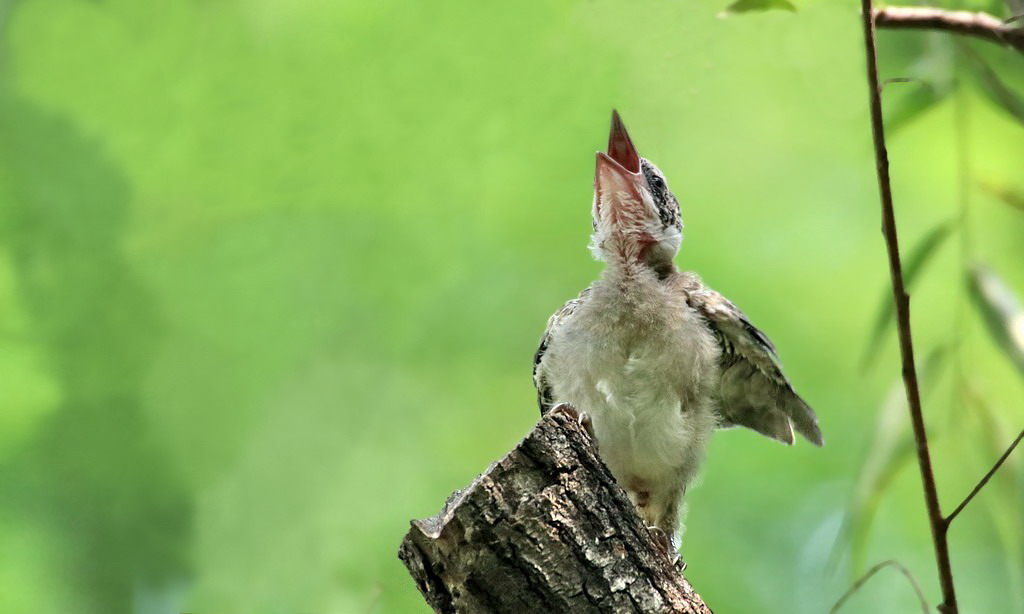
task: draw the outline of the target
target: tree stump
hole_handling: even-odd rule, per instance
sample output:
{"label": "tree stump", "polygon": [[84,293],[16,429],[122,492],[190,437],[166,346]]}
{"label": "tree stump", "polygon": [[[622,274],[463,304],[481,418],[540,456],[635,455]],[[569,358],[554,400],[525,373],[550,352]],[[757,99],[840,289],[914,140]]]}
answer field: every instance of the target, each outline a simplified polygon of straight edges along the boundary
{"label": "tree stump", "polygon": [[589,435],[575,422],[560,414],[542,418],[530,433],[508,456],[493,464],[466,488],[453,493],[437,516],[413,522],[398,552],[427,602],[438,612],[677,612],[700,614],[712,613],[649,532],[626,495],[597,454]]}

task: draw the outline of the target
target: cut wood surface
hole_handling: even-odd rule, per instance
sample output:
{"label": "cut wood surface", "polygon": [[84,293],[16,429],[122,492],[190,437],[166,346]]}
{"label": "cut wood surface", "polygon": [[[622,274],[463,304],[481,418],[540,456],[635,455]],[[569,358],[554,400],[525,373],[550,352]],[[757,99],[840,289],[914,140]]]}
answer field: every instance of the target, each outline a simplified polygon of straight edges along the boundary
{"label": "cut wood surface", "polygon": [[398,552],[427,602],[438,612],[678,612],[698,614],[711,612],[644,525],[626,495],[599,458],[594,444],[582,426],[562,415],[545,416],[513,451],[478,476],[466,489],[453,493],[438,516],[414,521]]}

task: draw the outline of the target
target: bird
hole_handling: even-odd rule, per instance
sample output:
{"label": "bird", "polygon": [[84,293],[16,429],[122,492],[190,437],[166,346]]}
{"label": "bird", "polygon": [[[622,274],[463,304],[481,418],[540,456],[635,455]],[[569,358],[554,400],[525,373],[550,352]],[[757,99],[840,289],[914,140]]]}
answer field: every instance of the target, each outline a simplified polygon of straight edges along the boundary
{"label": "bird", "polygon": [[677,555],[680,544],[679,510],[685,491],[695,478],[714,430],[741,426],[786,444],[794,444],[794,430],[816,446],[824,445],[816,414],[786,379],[774,345],[731,301],[705,285],[696,273],[678,270],[674,262],[683,238],[680,206],[660,168],[639,155],[617,111],[613,110],[607,152],[597,151],[590,250],[605,265],[599,279],[556,311],[548,321],[533,362],[533,377],[542,416],[554,411],[580,421],[596,441],[597,452],[634,505],[642,520],[664,547]]}

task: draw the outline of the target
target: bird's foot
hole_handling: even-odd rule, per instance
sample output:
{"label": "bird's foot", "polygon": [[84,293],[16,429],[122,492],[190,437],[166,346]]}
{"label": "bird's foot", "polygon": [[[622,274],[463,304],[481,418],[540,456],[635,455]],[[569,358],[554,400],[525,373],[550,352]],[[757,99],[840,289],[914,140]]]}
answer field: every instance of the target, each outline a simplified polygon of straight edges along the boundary
{"label": "bird's foot", "polygon": [[656,526],[649,526],[647,528],[659,548],[669,559],[673,566],[681,573],[686,569],[687,565],[682,559],[678,551],[673,545],[671,537],[662,529]]}
{"label": "bird's foot", "polygon": [[578,411],[573,405],[566,403],[560,403],[551,409],[550,413],[561,415],[578,424],[582,427],[594,442],[597,441],[593,426],[592,420],[587,413]]}

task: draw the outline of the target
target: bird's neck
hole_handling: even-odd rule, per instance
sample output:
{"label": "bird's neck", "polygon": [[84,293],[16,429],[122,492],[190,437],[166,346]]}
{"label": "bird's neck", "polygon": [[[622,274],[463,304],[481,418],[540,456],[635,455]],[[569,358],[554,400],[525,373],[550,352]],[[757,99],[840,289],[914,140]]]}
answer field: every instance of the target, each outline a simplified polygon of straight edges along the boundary
{"label": "bird's neck", "polygon": [[664,279],[676,271],[673,259],[679,245],[672,246],[664,242],[659,242],[646,232],[632,232],[614,229],[606,233],[596,232],[591,238],[591,249],[597,258],[606,262],[607,266],[616,276],[632,278],[651,272],[660,279]]}
{"label": "bird's neck", "polygon": [[618,284],[642,284],[652,282],[660,283],[678,271],[672,259],[656,252],[649,250],[638,257],[622,257],[617,253],[613,253],[607,259],[603,277],[606,281]]}
{"label": "bird's neck", "polygon": [[649,268],[652,270],[659,280],[663,281],[677,272],[674,260],[676,253],[676,248],[671,248],[662,243],[656,243],[644,253],[644,260]]}

